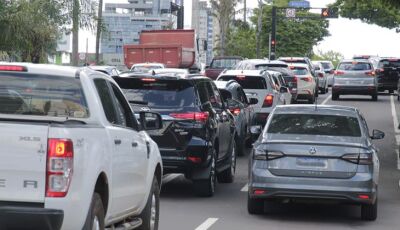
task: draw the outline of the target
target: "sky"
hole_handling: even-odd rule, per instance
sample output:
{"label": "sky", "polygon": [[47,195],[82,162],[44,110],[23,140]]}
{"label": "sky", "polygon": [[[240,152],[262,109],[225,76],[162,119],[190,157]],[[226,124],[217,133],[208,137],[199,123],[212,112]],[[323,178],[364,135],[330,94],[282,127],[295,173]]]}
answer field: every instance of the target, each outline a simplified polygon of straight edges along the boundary
{"label": "sky", "polygon": [[[355,54],[359,55],[366,54],[385,56],[400,56],[400,46],[398,45],[400,40],[400,33],[396,33],[395,30],[391,30],[374,25],[370,25],[362,22],[359,20],[352,20],[341,18],[337,19],[330,19],[330,24],[329,31],[331,36],[327,37],[314,48],[315,51],[320,50],[325,52],[331,50],[342,53],[346,58],[350,58]],[[94,35],[88,32],[82,32],[80,40],[80,51],[84,52],[86,48],[86,38],[89,37],[89,52],[94,52],[94,43],[95,45]],[[185,12],[185,27],[190,28],[191,22],[191,0],[184,0]],[[311,4],[311,7],[325,7],[327,4],[335,2],[335,0],[309,0]],[[249,8],[253,8],[257,6],[257,0],[247,0],[247,4]],[[104,0],[105,3],[126,3],[128,0]]]}

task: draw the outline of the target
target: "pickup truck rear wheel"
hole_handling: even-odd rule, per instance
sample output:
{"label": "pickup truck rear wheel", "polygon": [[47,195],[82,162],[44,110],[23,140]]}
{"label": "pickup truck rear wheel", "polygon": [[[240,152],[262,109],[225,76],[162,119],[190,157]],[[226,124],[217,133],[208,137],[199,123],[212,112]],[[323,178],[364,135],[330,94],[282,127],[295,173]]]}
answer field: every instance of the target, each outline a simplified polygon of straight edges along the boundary
{"label": "pickup truck rear wheel", "polygon": [[216,157],[215,155],[212,157],[212,161],[209,167],[211,167],[209,175],[207,179],[205,179],[197,180],[193,181],[194,185],[194,191],[197,196],[204,197],[209,197],[213,196],[215,192],[216,182]]}
{"label": "pickup truck rear wheel", "polygon": [[100,196],[98,193],[94,193],[93,195],[91,204],[90,209],[87,216],[83,230],[100,230],[104,229],[104,220],[105,216],[103,204]]}
{"label": "pickup truck rear wheel", "polygon": [[159,218],[159,207],[160,189],[159,184],[156,178],[154,176],[151,189],[151,193],[149,195],[145,208],[142,212],[140,216],[143,222],[142,225],[137,229],[144,230],[158,230]]}

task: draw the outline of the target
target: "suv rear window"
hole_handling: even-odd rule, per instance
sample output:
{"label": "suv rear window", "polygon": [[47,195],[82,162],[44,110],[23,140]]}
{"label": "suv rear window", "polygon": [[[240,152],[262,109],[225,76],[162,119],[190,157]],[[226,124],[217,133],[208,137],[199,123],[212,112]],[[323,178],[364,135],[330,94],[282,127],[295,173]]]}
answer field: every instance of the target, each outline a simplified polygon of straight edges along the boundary
{"label": "suv rear window", "polygon": [[277,114],[274,115],[268,128],[267,133],[280,134],[310,135],[318,135],[341,136],[361,137],[361,132],[359,124],[358,119],[354,117],[345,116],[327,115],[298,114]]}
{"label": "suv rear window", "polygon": [[89,116],[89,112],[80,80],[72,77],[56,77],[48,75],[41,75],[22,73],[2,73],[0,76],[0,113],[5,114],[32,115],[54,117],[87,118]]}
{"label": "suv rear window", "polygon": [[221,69],[230,68],[236,66],[236,64],[240,62],[242,60],[238,59],[216,59],[214,60],[213,60],[210,67],[212,68]]}
{"label": "suv rear window", "polygon": [[395,59],[391,60],[381,60],[379,63],[379,68],[400,68],[400,59]]}
{"label": "suv rear window", "polygon": [[358,71],[371,70],[372,68],[371,64],[370,63],[360,62],[355,61],[353,62],[343,62],[338,66],[338,70],[353,71]]}
{"label": "suv rear window", "polygon": [[309,72],[306,68],[302,67],[291,67],[292,72],[296,75],[308,75],[309,73]]}
{"label": "suv rear window", "polygon": [[234,80],[238,82],[242,87],[244,89],[267,89],[267,84],[264,78],[263,77],[251,76],[222,76],[222,77],[217,80],[220,80],[225,81]]}
{"label": "suv rear window", "polygon": [[322,65],[325,70],[333,69],[333,65],[329,63],[325,62],[321,62]]}
{"label": "suv rear window", "polygon": [[147,105],[151,107],[189,107],[195,105],[196,99],[194,88],[188,81],[184,80],[166,80],[150,78],[151,79],[143,79],[139,78],[135,79],[131,78],[117,78],[116,81],[122,89],[124,93],[128,100],[132,103],[142,104]]}

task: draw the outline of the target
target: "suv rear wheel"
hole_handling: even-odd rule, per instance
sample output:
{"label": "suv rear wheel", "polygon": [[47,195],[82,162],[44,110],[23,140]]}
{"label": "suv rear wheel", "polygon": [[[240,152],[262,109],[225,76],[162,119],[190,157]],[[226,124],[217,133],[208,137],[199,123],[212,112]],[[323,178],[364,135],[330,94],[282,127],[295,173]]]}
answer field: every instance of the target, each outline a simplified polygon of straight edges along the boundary
{"label": "suv rear wheel", "polygon": [[194,183],[194,191],[197,196],[204,197],[209,197],[213,196],[215,192],[216,182],[216,155],[214,154],[211,161],[209,175],[207,179],[196,180],[192,183]]}
{"label": "suv rear wheel", "polygon": [[361,207],[361,218],[364,220],[372,221],[376,220],[377,216],[378,208],[378,200],[376,200],[374,204],[363,204]]}
{"label": "suv rear wheel", "polygon": [[247,204],[248,212],[251,214],[262,214],[264,211],[264,201],[263,199],[251,198],[249,194]]}
{"label": "suv rear wheel", "polygon": [[339,95],[335,93],[333,93],[332,96],[332,100],[335,101],[339,99]]}
{"label": "suv rear wheel", "polygon": [[137,229],[144,230],[156,230],[158,229],[159,217],[159,202],[160,190],[159,183],[156,178],[154,176],[150,193],[145,207],[140,216],[143,222],[142,225]]}
{"label": "suv rear wheel", "polygon": [[92,199],[89,212],[88,213],[83,230],[102,229],[104,229],[105,225],[104,221],[105,217],[105,213],[102,201],[100,196],[98,193],[94,193]]}
{"label": "suv rear wheel", "polygon": [[221,183],[231,183],[234,181],[234,177],[236,169],[236,155],[237,157],[236,148],[236,143],[237,142],[233,141],[232,144],[230,156],[231,157],[230,162],[230,167],[218,174],[218,181]]}

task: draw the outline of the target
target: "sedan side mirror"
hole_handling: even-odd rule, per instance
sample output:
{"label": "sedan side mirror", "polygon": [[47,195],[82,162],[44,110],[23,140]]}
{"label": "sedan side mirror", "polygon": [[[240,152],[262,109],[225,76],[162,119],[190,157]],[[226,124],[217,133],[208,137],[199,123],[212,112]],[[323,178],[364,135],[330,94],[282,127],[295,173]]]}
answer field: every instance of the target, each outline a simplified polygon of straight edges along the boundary
{"label": "sedan side mirror", "polygon": [[142,130],[157,130],[162,129],[163,125],[162,124],[162,118],[160,114],[159,113],[149,112],[140,112],[139,114],[141,126],[142,126]]}
{"label": "sedan side mirror", "polygon": [[374,140],[383,139],[385,137],[385,133],[379,130],[373,130],[373,133],[371,139],[376,139]]}
{"label": "sedan side mirror", "polygon": [[251,105],[255,105],[258,104],[258,99],[254,98],[250,98],[249,100],[249,104]]}

